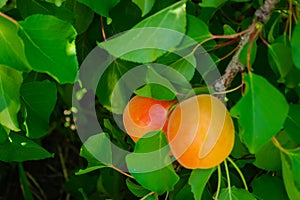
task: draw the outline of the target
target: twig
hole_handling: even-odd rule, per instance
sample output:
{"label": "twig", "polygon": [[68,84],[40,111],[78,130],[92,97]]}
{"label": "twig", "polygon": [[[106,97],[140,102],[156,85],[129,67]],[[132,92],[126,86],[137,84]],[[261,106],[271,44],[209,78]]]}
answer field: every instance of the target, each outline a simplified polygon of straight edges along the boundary
{"label": "twig", "polygon": [[[274,9],[275,5],[280,1],[278,0],[266,0],[262,6],[255,12],[255,15],[252,23],[247,30],[241,37],[241,39],[238,46],[238,50],[236,52],[233,56],[225,71],[224,75],[223,75],[217,80],[216,81],[213,86],[215,91],[218,92],[222,92],[226,90],[230,85],[235,76],[240,72],[244,71],[245,67],[239,61],[239,56],[243,48],[250,39],[252,34],[253,34],[257,35],[256,28],[257,23],[265,24],[269,19],[271,14]],[[220,94],[222,95],[217,95],[218,98],[223,99],[224,98],[224,94]]]}
{"label": "twig", "polygon": [[42,197],[41,197],[37,194],[35,194],[35,198],[40,199],[47,199],[45,194],[44,191],[39,184],[35,179],[29,172],[25,172],[27,177],[28,177],[28,178],[35,186],[38,190]]}
{"label": "twig", "polygon": [[60,146],[58,146],[58,153],[62,169],[62,170],[64,177],[64,178],[67,182],[69,178],[68,179],[68,174],[64,159],[62,152],[62,150]]}

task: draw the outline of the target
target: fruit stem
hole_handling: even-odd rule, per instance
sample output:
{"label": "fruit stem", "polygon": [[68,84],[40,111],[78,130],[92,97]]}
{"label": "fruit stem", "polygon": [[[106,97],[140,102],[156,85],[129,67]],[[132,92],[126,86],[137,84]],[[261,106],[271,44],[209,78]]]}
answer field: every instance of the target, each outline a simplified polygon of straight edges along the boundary
{"label": "fruit stem", "polygon": [[247,190],[248,192],[248,187],[244,176],[240,169],[239,168],[233,160],[229,157],[227,157],[227,160],[231,163],[238,173],[239,174],[242,181],[244,185],[246,191]]}
{"label": "fruit stem", "polygon": [[221,187],[221,180],[222,176],[221,169],[220,165],[217,166],[218,172],[218,181],[217,190],[214,198],[213,199],[217,200],[219,197],[219,195]]}
{"label": "fruit stem", "polygon": [[224,163],[226,174],[228,186],[228,189],[229,199],[232,200],[231,191],[231,185],[230,180],[229,171],[227,163],[227,161],[225,158]]}

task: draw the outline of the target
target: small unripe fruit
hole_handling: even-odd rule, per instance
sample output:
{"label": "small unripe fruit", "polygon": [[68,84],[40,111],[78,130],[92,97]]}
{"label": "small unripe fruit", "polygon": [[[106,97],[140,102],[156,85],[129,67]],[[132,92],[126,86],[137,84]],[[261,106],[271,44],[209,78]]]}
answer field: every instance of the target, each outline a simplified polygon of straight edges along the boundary
{"label": "small unripe fruit", "polygon": [[224,104],[218,99],[210,95],[205,94],[192,97],[180,103],[172,112],[169,119],[169,123],[167,131],[167,137],[172,153],[179,163],[186,168],[192,169],[199,168],[211,168],[216,166],[222,162],[228,157],[232,150],[234,142],[234,127],[232,119]]}
{"label": "small unripe fruit", "polygon": [[134,96],[128,103],[124,111],[123,116],[123,120],[124,126],[126,131],[129,135],[135,142],[142,137],[147,133],[151,131],[160,130],[164,130],[166,133],[167,124],[167,120],[168,110],[175,101],[170,101],[158,100],[151,98],[144,97],[138,96]]}

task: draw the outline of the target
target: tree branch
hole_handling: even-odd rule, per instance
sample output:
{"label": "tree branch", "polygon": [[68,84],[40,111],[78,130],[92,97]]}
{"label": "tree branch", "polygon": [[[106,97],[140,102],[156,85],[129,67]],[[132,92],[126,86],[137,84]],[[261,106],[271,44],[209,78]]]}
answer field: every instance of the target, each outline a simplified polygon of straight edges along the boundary
{"label": "tree branch", "polygon": [[[256,26],[258,22],[262,24],[265,24],[269,19],[273,10],[274,10],[275,6],[279,1],[280,0],[266,0],[262,6],[255,12],[253,21],[252,23],[247,30],[249,30],[241,36],[241,39],[238,45],[238,49],[235,53],[227,67],[224,74],[217,80],[216,81],[213,86],[215,91],[219,93],[220,92],[224,92],[230,85],[235,76],[240,72],[244,71],[246,67],[242,65],[239,61],[239,56],[243,48],[247,42],[251,39],[251,35],[256,31]],[[226,95],[222,94],[217,94],[218,98],[222,99]]]}

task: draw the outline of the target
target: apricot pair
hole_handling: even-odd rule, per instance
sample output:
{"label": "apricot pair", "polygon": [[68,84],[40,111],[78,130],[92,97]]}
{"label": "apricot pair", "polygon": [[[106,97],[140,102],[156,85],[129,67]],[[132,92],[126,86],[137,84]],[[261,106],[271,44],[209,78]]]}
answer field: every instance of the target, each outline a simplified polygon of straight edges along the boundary
{"label": "apricot pair", "polygon": [[172,154],[182,166],[189,169],[202,168],[211,168],[219,164],[228,157],[233,147],[234,141],[234,127],[233,122],[227,109],[221,101],[210,95],[205,94],[195,96],[181,102],[169,114],[169,108],[177,101],[162,101],[150,98],[136,96],[131,99],[124,110],[123,118],[124,126],[128,134],[135,142],[149,132],[156,130],[163,130],[166,134]]}

